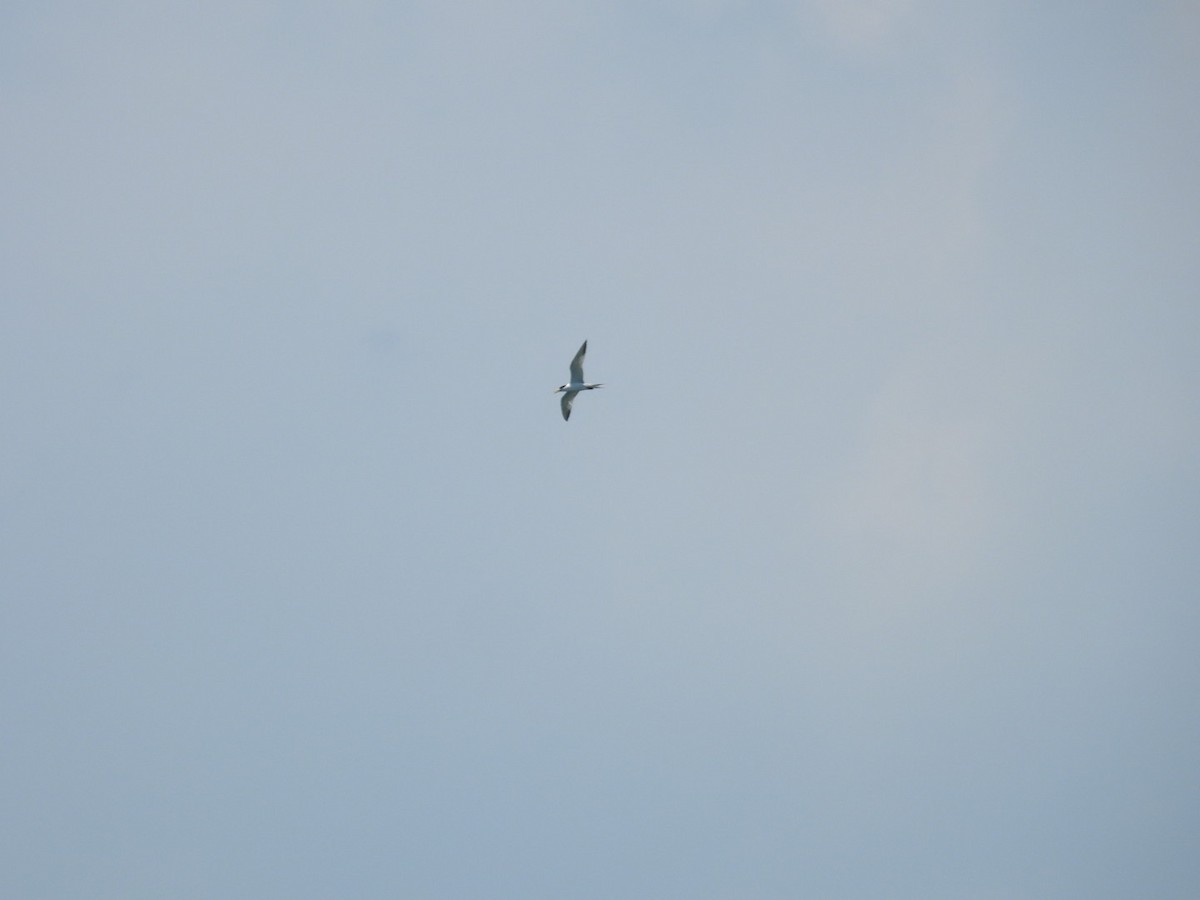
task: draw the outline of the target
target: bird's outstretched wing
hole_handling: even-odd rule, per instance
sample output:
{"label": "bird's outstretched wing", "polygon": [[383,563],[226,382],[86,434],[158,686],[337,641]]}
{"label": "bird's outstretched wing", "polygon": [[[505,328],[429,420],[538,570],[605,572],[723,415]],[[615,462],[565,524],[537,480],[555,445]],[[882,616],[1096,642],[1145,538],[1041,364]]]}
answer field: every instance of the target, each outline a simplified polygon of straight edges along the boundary
{"label": "bird's outstretched wing", "polygon": [[586,339],[570,364],[571,383],[583,383],[584,379],[583,372],[583,362],[587,348],[587,342]]}
{"label": "bird's outstretched wing", "polygon": [[569,420],[573,402],[578,392],[564,392],[560,401],[562,414],[565,421]]}

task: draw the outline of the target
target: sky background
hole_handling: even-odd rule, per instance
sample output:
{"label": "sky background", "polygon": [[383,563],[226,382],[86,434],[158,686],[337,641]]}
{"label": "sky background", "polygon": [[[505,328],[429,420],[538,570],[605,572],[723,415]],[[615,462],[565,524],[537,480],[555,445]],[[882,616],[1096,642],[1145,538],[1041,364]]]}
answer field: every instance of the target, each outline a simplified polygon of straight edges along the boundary
{"label": "sky background", "polygon": [[[1200,890],[1200,8],[1194,2],[958,3],[917,0],[66,3],[7,2],[0,17],[0,895],[25,898],[967,898],[1196,898]],[[580,397],[567,424],[552,393],[586,337],[588,377],[609,387]]]}

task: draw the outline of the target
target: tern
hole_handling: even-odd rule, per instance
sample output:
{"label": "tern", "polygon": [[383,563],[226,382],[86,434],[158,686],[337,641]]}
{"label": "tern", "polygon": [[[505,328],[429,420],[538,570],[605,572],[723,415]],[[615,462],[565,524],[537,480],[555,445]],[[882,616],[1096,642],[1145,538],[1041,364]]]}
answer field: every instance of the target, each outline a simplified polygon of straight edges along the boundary
{"label": "tern", "polygon": [[599,383],[585,383],[583,373],[583,362],[587,349],[586,339],[570,364],[570,382],[557,388],[554,393],[562,393],[561,404],[562,415],[565,421],[569,419],[573,403],[577,394],[581,391],[604,387]]}

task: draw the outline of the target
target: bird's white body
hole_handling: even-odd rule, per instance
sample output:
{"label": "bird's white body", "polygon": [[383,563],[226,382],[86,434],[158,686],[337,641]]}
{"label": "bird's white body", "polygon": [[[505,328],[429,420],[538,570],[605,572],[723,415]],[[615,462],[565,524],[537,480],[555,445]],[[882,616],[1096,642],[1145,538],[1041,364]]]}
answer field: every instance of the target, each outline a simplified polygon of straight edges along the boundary
{"label": "bird's white body", "polygon": [[558,387],[554,393],[562,393],[561,409],[564,420],[569,420],[572,405],[577,394],[582,391],[603,387],[603,383],[588,383],[583,380],[582,364],[587,350],[587,342],[586,339],[570,365],[571,381]]}

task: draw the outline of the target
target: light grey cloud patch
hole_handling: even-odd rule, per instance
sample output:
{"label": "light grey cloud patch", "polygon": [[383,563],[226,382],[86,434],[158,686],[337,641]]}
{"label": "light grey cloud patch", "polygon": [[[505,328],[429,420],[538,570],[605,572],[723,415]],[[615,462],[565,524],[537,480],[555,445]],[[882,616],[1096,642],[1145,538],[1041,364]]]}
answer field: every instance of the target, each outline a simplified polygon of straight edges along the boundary
{"label": "light grey cloud patch", "polygon": [[[926,380],[905,380],[888,387],[865,422],[859,450],[829,487],[825,502],[816,508],[815,517],[828,540],[847,553],[844,562],[852,561],[848,577],[861,580],[864,593],[895,603],[961,585],[963,579],[977,575],[997,512],[995,495],[999,478],[995,466],[997,452],[984,415],[978,411],[928,408],[924,398],[938,392]],[[991,399],[979,397],[980,406]]]}
{"label": "light grey cloud patch", "polygon": [[872,51],[891,37],[907,18],[923,5],[912,0],[852,0],[848,3],[835,0],[807,0],[798,4],[801,8],[809,7],[820,17],[832,40],[840,46],[855,51]]}

